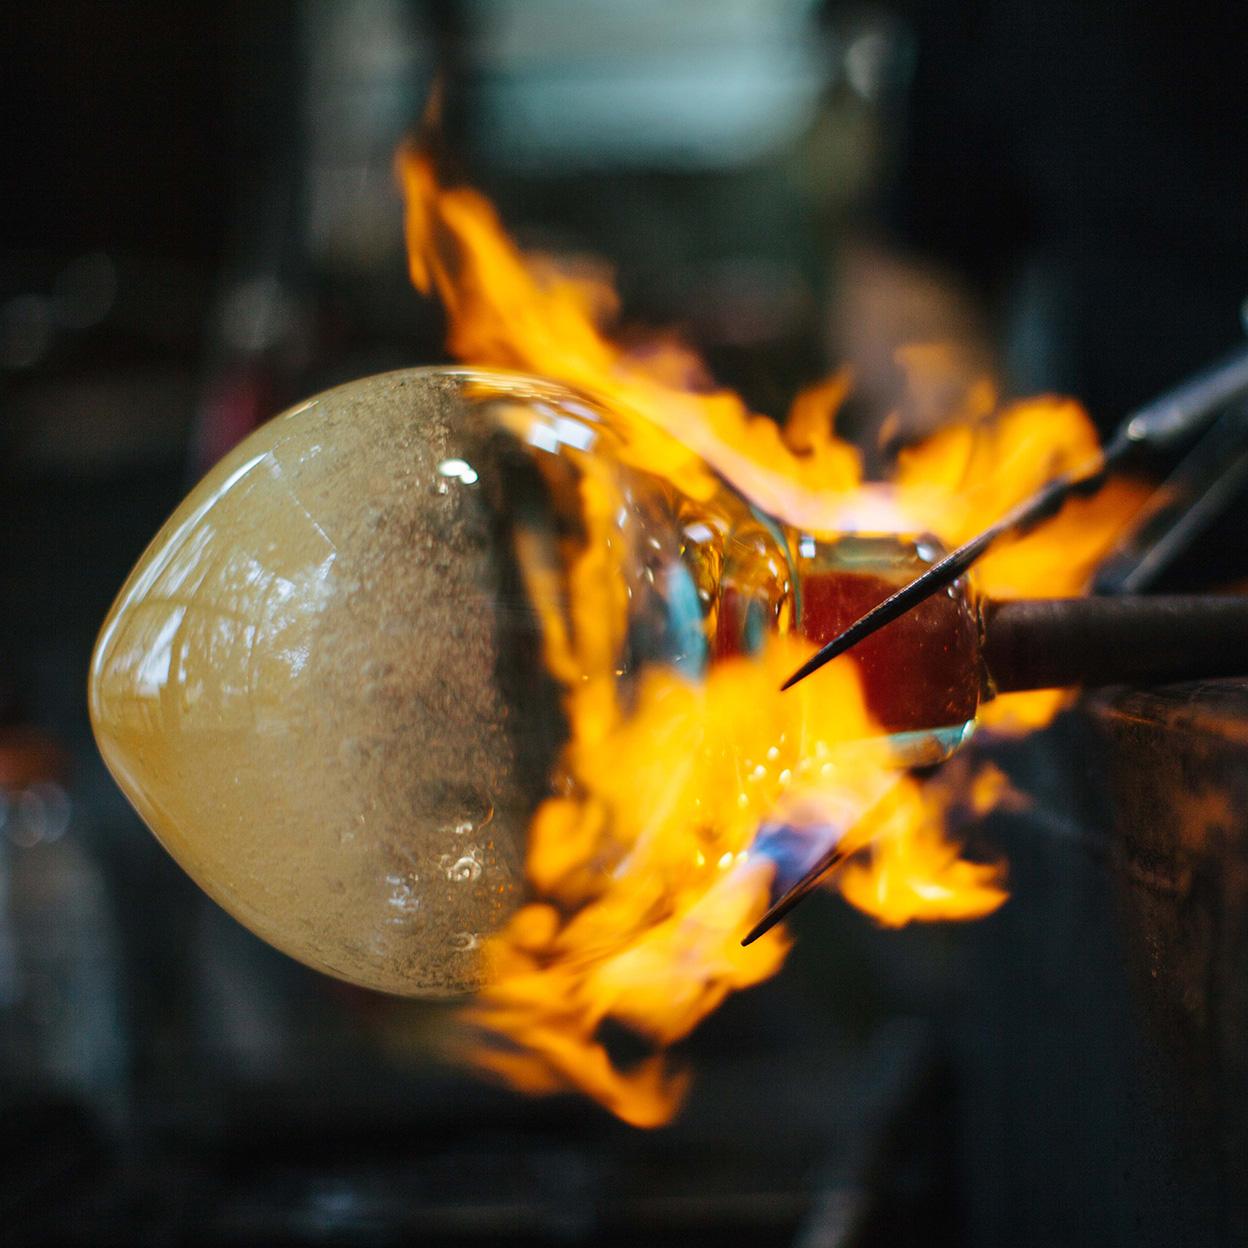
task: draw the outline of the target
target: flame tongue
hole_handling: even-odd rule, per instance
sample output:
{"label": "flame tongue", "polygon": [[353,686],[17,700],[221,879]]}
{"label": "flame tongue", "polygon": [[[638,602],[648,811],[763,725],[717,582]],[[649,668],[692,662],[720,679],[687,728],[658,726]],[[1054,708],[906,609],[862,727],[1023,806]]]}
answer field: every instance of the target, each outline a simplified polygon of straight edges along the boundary
{"label": "flame tongue", "polygon": [[[789,944],[779,928],[744,950],[739,942],[783,885],[792,855],[811,861],[839,842],[850,860],[834,879],[846,899],[884,923],[977,917],[1002,904],[1001,868],[967,861],[946,831],[956,818],[985,812],[1007,789],[994,772],[973,779],[963,764],[943,782],[921,784],[896,768],[886,744],[865,742],[874,731],[853,661],[841,660],[783,697],[777,686],[814,648],[808,639],[775,636],[752,658],[721,656],[697,685],[667,667],[643,670],[627,710],[619,702],[614,668],[625,610],[610,561],[610,488],[589,474],[581,487],[586,539],[571,568],[571,626],[561,619],[539,558],[521,548],[530,594],[544,623],[547,667],[562,684],[570,734],[558,775],[530,830],[526,873],[533,897],[495,942],[496,980],[465,1013],[480,1035],[471,1059],[528,1092],[581,1089],[636,1126],[659,1125],[675,1112],[687,1082],[663,1054],[733,991],[758,983],[779,969]],[[530,371],[602,396],[629,426],[626,453],[632,465],[666,479],[693,499],[707,499],[716,487],[708,463],[766,512],[819,537],[845,529],[931,531],[951,546],[990,522],[1056,471],[1085,457],[1096,441],[1088,419],[1073,402],[1043,400],[1019,405],[991,419],[992,387],[979,387],[963,421],[902,455],[891,491],[862,486],[859,455],[831,431],[848,378],[834,378],[799,397],[783,431],[710,382],[697,355],[668,335],[626,352],[600,328],[618,309],[610,285],[519,253],[489,203],[472,189],[444,189],[425,155],[406,147],[398,157],[412,280],[447,305],[450,351],[467,362]],[[1057,520],[983,562],[978,583],[990,594],[1076,593],[1139,499],[1138,491],[1119,486],[1069,507]],[[625,1027],[654,1047],[653,1056],[627,1069],[614,1061],[601,1035],[607,1022]],[[1017,694],[990,707],[995,717],[1021,706],[1022,721],[1044,722],[1060,705],[1053,697],[1021,704]]]}
{"label": "flame tongue", "polygon": [[[699,357],[673,336],[654,335],[629,352],[614,343],[598,326],[614,317],[619,301],[603,280],[563,272],[547,257],[522,255],[507,236],[491,203],[471,188],[442,188],[427,154],[406,147],[399,152],[398,172],[406,197],[405,223],[411,280],[424,293],[437,293],[448,311],[450,352],[465,362],[512,368],[556,379],[608,398],[617,410],[630,411],[677,438],[687,455],[674,463],[667,447],[644,465],[684,486],[698,459],[704,459],[766,511],[801,527],[828,533],[845,527],[841,503],[862,484],[858,450],[826,434],[829,418],[847,389],[843,378],[810,394],[797,409],[793,451],[772,420],[752,414],[737,394],[713,386]],[[891,511],[888,528],[898,523]]]}
{"label": "flame tongue", "polygon": [[[530,833],[527,874],[543,901],[519,912],[500,941],[497,981],[468,1012],[470,1020],[493,1034],[474,1049],[474,1059],[527,1089],[580,1086],[631,1123],[651,1126],[671,1115],[686,1084],[657,1061],[626,1071],[615,1068],[598,1033],[608,1019],[661,1047],[681,1039],[731,992],[758,983],[779,969],[789,945],[779,929],[746,950],[739,942],[770,902],[777,857],[765,846],[755,848],[756,831],[769,815],[792,806],[796,825],[807,821],[800,794],[808,790],[823,821],[805,837],[858,841],[861,816],[898,784],[910,784],[887,764],[887,747],[878,740],[847,740],[869,729],[852,665],[838,666],[818,699],[776,697],[777,680],[803,646],[777,641],[757,662],[739,659],[713,667],[701,685],[660,667],[645,672],[635,707],[592,745],[575,733],[568,753],[577,796],[551,798],[540,808]],[[1003,896],[994,888],[980,898],[988,906]],[[804,742],[819,744],[805,757]]]}

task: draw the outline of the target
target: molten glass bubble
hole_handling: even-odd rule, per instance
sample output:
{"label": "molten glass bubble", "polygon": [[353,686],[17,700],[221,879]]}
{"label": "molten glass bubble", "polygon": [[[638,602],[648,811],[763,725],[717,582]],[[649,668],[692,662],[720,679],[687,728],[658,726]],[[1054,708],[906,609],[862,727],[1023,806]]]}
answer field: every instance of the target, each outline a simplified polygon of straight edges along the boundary
{"label": "molten glass bubble", "polygon": [[[264,939],[316,968],[369,987],[418,996],[468,991],[489,979],[488,942],[524,899],[524,838],[538,803],[574,784],[559,758],[574,714],[581,742],[592,740],[633,703],[644,671],[658,663],[697,682],[710,665],[750,658],[776,633],[805,638],[812,648],[927,564],[937,552],[909,539],[804,533],[757,510],[694,453],[639,419],[623,417],[563,387],[516,374],[432,368],[366,378],[316,397],[260,428],[197,485],[143,555],[108,617],[91,663],[90,708],[99,746],[117,781],[162,843],[208,893]],[[858,656],[867,707],[912,762],[932,762],[954,749],[974,719],[979,696],[975,607],[959,592],[934,600]],[[910,657],[933,651],[923,677],[894,661],[899,640]]]}
{"label": "molten glass bubble", "polygon": [[157,535],[122,590],[98,641],[90,670],[90,708],[98,744],[115,778],[161,842],[208,893],[265,940],[321,970],[378,989],[424,996],[458,992],[481,982],[481,939],[502,924],[519,900],[523,833],[545,771],[531,734],[544,706],[539,663],[526,664],[535,689],[511,691],[535,712],[528,722],[510,716],[504,688],[527,670],[520,648],[536,639],[527,611],[507,611],[493,516],[471,463],[488,432],[466,419],[462,373],[415,372],[374,377],[321,395],[264,425],[208,474]]}

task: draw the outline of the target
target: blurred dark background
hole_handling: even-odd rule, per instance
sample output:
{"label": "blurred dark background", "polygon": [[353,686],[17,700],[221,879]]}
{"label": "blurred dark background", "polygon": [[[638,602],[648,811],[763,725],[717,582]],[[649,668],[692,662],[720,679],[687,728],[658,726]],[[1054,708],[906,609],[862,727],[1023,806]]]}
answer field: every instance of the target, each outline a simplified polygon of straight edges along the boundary
{"label": "blurred dark background", "polygon": [[[1243,16],[1238,6],[1130,6],[1093,0],[856,4],[803,0],[275,0],[205,4],[47,0],[0,11],[3,193],[0,211],[0,1214],[8,1243],[664,1243],[693,1235],[762,1244],[1242,1243],[1243,1135],[1218,1099],[1193,1115],[1184,1063],[1133,985],[1140,939],[1119,917],[1115,802],[1093,713],[1001,754],[1040,812],[1000,816],[985,834],[1012,857],[1014,901],[976,926],[882,932],[829,896],[800,912],[797,950],[779,980],[729,1003],[687,1046],[699,1076],[686,1114],[669,1130],[638,1134],[575,1098],[538,1102],[483,1085],[430,1057],[439,1011],[350,992],[272,953],[218,912],[167,859],[112,786],[91,744],[82,691],[93,636],[130,565],[196,476],[256,422],[324,386],[369,372],[445,359],[440,314],[407,286],[391,160],[442,67],[447,94],[446,144],[526,245],[609,258],[630,319],[679,327],[759,410],[780,415],[797,387],[848,361],[859,381],[848,421],[866,435],[900,399],[899,344],[947,340],[953,389],[990,368],[1008,395],[1060,389],[1084,399],[1102,425],[1235,343],[1248,281],[1248,133]],[[1203,555],[1208,576],[1245,575],[1235,508]],[[1189,1016],[1204,1019],[1223,992],[1203,961],[1192,971]]]}

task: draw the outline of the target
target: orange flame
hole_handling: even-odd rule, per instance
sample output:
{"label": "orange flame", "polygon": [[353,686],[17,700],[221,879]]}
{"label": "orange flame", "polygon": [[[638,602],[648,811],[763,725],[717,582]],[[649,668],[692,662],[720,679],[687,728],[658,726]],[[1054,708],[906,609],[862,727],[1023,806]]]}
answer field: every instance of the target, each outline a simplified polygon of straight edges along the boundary
{"label": "orange flame", "polygon": [[[532,600],[544,623],[545,663],[564,687],[570,735],[550,797],[537,811],[530,832],[526,869],[533,899],[492,943],[494,980],[464,1015],[480,1032],[470,1058],[527,1092],[582,1089],[629,1123],[649,1127],[669,1120],[688,1082],[662,1051],[686,1035],[729,994],[775,974],[789,947],[779,928],[746,949],[739,941],[768,905],[774,866],[753,850],[762,824],[814,818],[840,838],[850,862],[834,879],[847,900],[886,924],[983,916],[1004,902],[1003,867],[967,861],[946,831],[954,801],[983,814],[1009,790],[999,773],[962,764],[941,783],[922,783],[898,771],[871,724],[853,662],[839,661],[784,696],[777,685],[810,650],[797,637],[773,637],[757,657],[716,662],[699,685],[659,666],[643,673],[638,694],[626,709],[618,703],[613,671],[626,611],[609,572],[610,487],[589,470],[582,487],[587,539],[571,570],[571,625],[557,609],[551,576],[533,552],[520,551]],[[601,327],[617,314],[617,297],[604,281],[565,274],[548,258],[524,255],[510,241],[489,201],[472,189],[443,187],[426,155],[408,146],[398,156],[411,276],[419,290],[439,295],[448,312],[450,351],[467,362],[530,371],[601,395],[629,419],[629,456],[697,499],[716,488],[707,462],[763,509],[819,535],[850,526],[878,531],[929,531],[953,545],[991,521],[1053,474],[1096,453],[1095,433],[1081,408],[1066,400],[1036,400],[996,413],[995,388],[987,381],[965,394],[959,421],[901,455],[891,489],[863,486],[858,452],[833,435],[833,420],[850,382],[841,374],[799,395],[783,429],[711,383],[697,354],[667,335],[626,350]],[[996,596],[1077,592],[1138,501],[1137,490],[1118,485],[1073,504],[1040,531],[983,561],[978,584]],[[996,720],[1045,723],[1061,703],[1049,695],[1013,695],[990,706]],[[651,1042],[654,1055],[626,1069],[614,1061],[601,1034],[608,1019]],[[930,365],[939,354],[910,351],[906,366]]]}

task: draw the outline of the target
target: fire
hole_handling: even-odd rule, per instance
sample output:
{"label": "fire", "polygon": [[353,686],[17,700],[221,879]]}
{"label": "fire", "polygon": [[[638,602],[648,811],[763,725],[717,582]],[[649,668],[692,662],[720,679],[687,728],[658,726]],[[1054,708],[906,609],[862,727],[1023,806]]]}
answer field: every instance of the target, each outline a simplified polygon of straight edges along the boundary
{"label": "fire", "polygon": [[[794,635],[773,637],[757,657],[720,660],[697,684],[659,665],[644,672],[637,695],[626,708],[618,700],[614,671],[626,614],[610,564],[610,489],[589,474],[581,489],[587,538],[571,569],[572,622],[557,609],[553,579],[534,551],[519,550],[531,598],[544,624],[545,663],[563,688],[570,735],[550,791],[531,824],[526,870],[533,898],[493,943],[493,982],[464,1014],[476,1031],[470,1059],[530,1093],[580,1088],[629,1123],[652,1127],[672,1117],[688,1081],[664,1053],[730,994],[775,974],[789,947],[781,928],[744,949],[740,939],[769,905],[778,858],[766,845],[841,845],[847,864],[832,878],[848,901],[887,924],[984,916],[1004,902],[1003,865],[968,861],[948,829],[1001,801],[1009,789],[1000,773],[962,763],[926,784],[898,770],[866,709],[853,662],[841,659],[783,696],[777,686],[811,649]],[[438,294],[448,313],[450,350],[465,362],[520,369],[594,392],[630,418],[628,455],[697,499],[715,488],[707,462],[764,510],[819,535],[843,530],[930,531],[952,546],[991,521],[1053,474],[1096,454],[1095,431],[1078,405],[1064,400],[1034,400],[997,411],[995,389],[986,381],[964,397],[957,422],[901,453],[892,487],[864,485],[859,454],[832,431],[851,379],[840,374],[799,394],[784,426],[751,412],[736,394],[714,386],[697,354],[668,334],[625,349],[606,332],[619,308],[610,284],[516,249],[489,202],[475,190],[442,186],[428,157],[410,146],[398,153],[411,277],[421,292]],[[1138,491],[1120,485],[1070,505],[1056,520],[981,564],[978,587],[995,596],[1077,592],[1138,501]],[[1004,697],[989,707],[993,720],[1027,726],[1047,721],[1060,705],[1060,694]],[[609,1052],[607,1023],[627,1030],[653,1046],[648,1059],[625,1067]],[[940,357],[915,350],[906,363],[919,367]]]}
{"label": "fire", "polygon": [[[526,1088],[580,1086],[637,1126],[664,1122],[675,1109],[684,1082],[656,1062],[625,1072],[611,1064],[597,1034],[608,1017],[662,1048],[682,1038],[729,993],[768,978],[782,964],[789,942],[778,929],[746,949],[739,942],[768,905],[773,866],[751,850],[761,824],[806,801],[823,799],[818,809],[859,845],[871,834],[862,818],[896,788],[911,785],[889,765],[884,743],[861,739],[871,730],[852,665],[836,665],[823,689],[798,689],[790,699],[776,696],[779,681],[809,650],[794,640],[781,638],[758,660],[737,659],[715,666],[700,685],[657,666],[645,674],[636,705],[598,737],[576,725],[565,763],[576,795],[551,798],[540,808],[530,832],[527,876],[542,901],[522,909],[496,946],[495,982],[469,1012],[475,1024],[519,1042],[514,1050],[481,1043],[472,1056]],[[994,882],[982,881],[981,910],[1003,899]]]}

